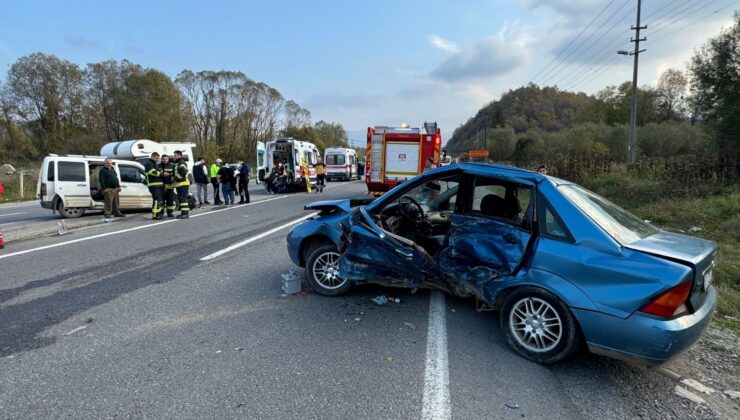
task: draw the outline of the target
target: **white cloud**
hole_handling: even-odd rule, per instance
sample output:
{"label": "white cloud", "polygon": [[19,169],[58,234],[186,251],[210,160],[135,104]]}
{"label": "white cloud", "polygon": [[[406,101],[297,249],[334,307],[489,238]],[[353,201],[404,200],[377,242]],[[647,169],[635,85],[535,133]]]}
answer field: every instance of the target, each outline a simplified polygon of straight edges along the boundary
{"label": "white cloud", "polygon": [[452,54],[430,72],[430,77],[450,83],[489,79],[505,75],[524,64],[527,58],[525,51],[512,45],[500,37],[496,36],[486,38],[473,46],[462,49]]}
{"label": "white cloud", "polygon": [[455,53],[459,51],[459,47],[453,42],[445,39],[436,35],[429,35],[428,38],[429,43],[441,50],[452,53]]}

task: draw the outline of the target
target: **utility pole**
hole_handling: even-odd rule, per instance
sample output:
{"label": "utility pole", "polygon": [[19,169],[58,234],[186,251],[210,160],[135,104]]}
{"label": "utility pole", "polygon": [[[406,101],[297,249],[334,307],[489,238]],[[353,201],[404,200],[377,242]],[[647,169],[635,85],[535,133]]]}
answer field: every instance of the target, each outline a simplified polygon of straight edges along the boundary
{"label": "utility pole", "polygon": [[646,38],[640,38],[640,31],[643,29],[647,29],[647,25],[643,27],[640,26],[641,6],[641,0],[638,0],[637,9],[636,25],[631,28],[631,29],[636,31],[635,38],[630,41],[635,43],[635,50],[629,54],[634,57],[631,106],[628,148],[628,163],[634,163],[635,148],[637,138],[636,134],[637,102],[638,64],[639,54],[646,50],[640,50],[639,47],[641,41],[646,41]]}

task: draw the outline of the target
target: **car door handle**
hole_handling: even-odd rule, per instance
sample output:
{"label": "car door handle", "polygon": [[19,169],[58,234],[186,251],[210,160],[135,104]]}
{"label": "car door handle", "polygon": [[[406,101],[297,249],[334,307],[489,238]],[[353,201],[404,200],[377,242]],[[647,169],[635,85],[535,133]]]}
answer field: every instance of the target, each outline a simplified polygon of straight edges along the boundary
{"label": "car door handle", "polygon": [[75,184],[79,187],[83,187],[87,186],[87,184]]}
{"label": "car door handle", "polygon": [[396,248],[395,250],[397,254],[398,254],[407,260],[412,260],[413,258],[413,253],[412,251],[400,248]]}

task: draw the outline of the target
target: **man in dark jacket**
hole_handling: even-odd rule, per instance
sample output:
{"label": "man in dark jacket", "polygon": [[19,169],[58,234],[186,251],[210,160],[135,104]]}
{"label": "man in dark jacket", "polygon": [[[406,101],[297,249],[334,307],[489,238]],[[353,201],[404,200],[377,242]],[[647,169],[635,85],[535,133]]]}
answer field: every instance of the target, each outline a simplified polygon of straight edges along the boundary
{"label": "man in dark jacket", "polygon": [[104,217],[110,220],[113,216],[118,217],[125,217],[119,210],[119,201],[120,183],[116,171],[112,166],[113,164],[111,159],[107,158],[104,162],[104,168],[100,169],[99,181],[104,197]]}
{"label": "man in dark jacket", "polygon": [[180,208],[180,215],[177,216],[178,219],[189,219],[189,204],[188,197],[190,182],[188,175],[189,171],[186,163],[182,156],[182,152],[178,150],[174,152],[175,164],[175,171],[174,175],[176,192],[178,201]]}
{"label": "man in dark jacket", "polygon": [[235,182],[235,177],[234,170],[228,165],[222,165],[217,174],[218,181],[221,185],[222,193],[224,204],[229,205],[234,205],[234,193],[233,186]]}
{"label": "man in dark jacket", "polygon": [[146,182],[153,200],[152,207],[152,215],[154,220],[162,219],[164,212],[164,188],[163,175],[159,165],[159,159],[160,155],[156,152],[153,152],[145,165]]}
{"label": "man in dark jacket", "polygon": [[246,162],[247,161],[242,161],[239,169],[238,184],[238,189],[240,197],[240,204],[250,203],[250,197],[248,187],[250,172],[250,168]]}
{"label": "man in dark jacket", "polygon": [[198,200],[199,206],[204,204],[208,205],[209,204],[207,197],[208,193],[208,189],[207,187],[209,183],[208,175],[209,171],[205,164],[205,158],[199,157],[196,164],[193,168],[193,178],[196,185],[196,195]]}

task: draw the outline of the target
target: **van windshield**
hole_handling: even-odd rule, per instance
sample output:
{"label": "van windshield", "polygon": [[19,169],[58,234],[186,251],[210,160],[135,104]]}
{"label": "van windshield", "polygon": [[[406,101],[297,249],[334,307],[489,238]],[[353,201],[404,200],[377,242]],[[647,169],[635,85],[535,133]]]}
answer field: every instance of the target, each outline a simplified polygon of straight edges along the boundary
{"label": "van windshield", "polygon": [[328,155],[326,158],[326,164],[329,165],[344,165],[346,161],[345,159],[345,155],[342,155],[339,154],[335,155]]}

